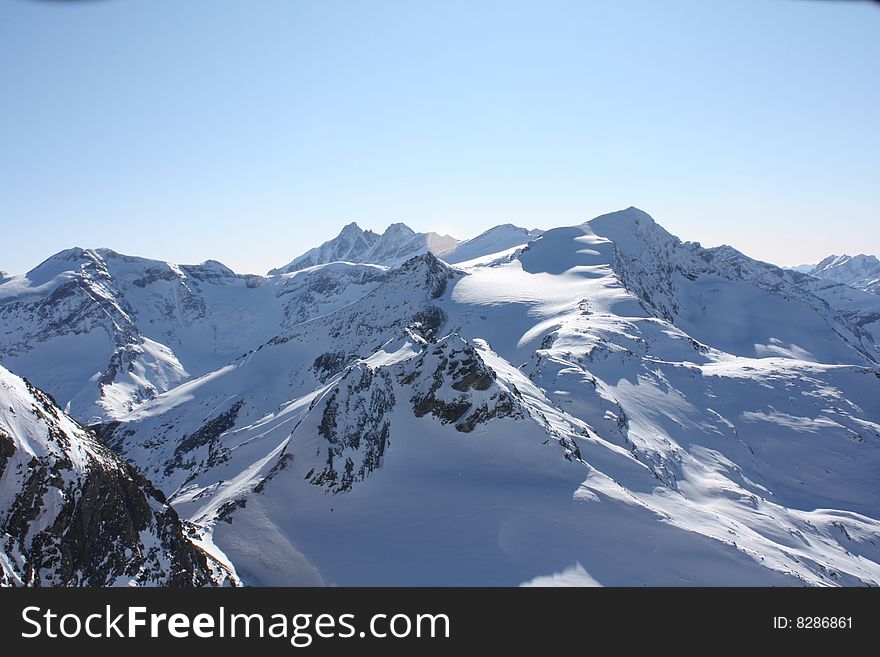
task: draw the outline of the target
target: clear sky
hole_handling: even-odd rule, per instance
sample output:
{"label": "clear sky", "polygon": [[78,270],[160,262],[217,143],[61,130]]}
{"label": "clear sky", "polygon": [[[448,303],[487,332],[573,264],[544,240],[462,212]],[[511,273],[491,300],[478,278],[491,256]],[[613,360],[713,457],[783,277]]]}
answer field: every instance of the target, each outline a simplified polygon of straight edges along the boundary
{"label": "clear sky", "polygon": [[880,4],[800,0],[492,1],[100,0],[80,2],[0,0],[0,269],[20,274],[62,248],[107,246],[119,251],[185,263],[217,258],[239,271],[265,272],[334,235],[349,220],[379,231],[393,220],[466,238],[503,221],[536,228],[576,224],[601,213],[635,204],[683,239],[734,246],[752,256],[786,265],[817,260],[830,252],[880,252]]}

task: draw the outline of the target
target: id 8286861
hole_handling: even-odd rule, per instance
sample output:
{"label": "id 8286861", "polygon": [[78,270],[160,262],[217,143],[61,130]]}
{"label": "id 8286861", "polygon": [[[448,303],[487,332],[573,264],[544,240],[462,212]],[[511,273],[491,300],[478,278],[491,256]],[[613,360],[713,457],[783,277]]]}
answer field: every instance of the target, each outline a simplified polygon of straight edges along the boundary
{"label": "id 8286861", "polygon": [[851,616],[773,616],[773,628],[781,630],[791,629],[802,630],[844,630],[853,628],[853,620]]}

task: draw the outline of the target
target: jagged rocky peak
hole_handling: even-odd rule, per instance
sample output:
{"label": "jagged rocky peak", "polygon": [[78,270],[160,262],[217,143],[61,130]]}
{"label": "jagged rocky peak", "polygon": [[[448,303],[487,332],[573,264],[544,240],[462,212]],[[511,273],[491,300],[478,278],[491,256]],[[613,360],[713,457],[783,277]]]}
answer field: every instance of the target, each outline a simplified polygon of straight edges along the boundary
{"label": "jagged rocky peak", "polygon": [[352,222],[344,227],[336,237],[308,251],[284,266],[270,271],[270,275],[290,273],[313,266],[340,261],[355,263],[367,263],[388,266],[396,266],[411,257],[428,251],[438,253],[455,245],[459,242],[453,238],[431,232],[418,234],[405,224],[400,222],[389,225],[381,235],[369,230],[364,231],[356,223]]}
{"label": "jagged rocky peak", "polygon": [[347,244],[351,249],[356,249],[361,247],[367,248],[376,242],[380,236],[371,230],[364,230],[354,220],[344,226],[336,238],[330,242],[337,241],[339,245]]}
{"label": "jagged rocky peak", "polygon": [[417,233],[404,223],[400,222],[396,222],[389,225],[383,233],[383,237],[390,239],[398,239],[412,237]]}
{"label": "jagged rocky peak", "polygon": [[60,410],[50,396],[0,366],[0,584],[16,586],[88,586],[143,585],[199,586],[216,584],[227,577],[224,568],[189,541],[188,530],[158,491],[130,465],[116,456],[91,433]]}
{"label": "jagged rocky peak", "polygon": [[344,226],[336,237],[323,243],[319,246],[307,251],[282,267],[273,269],[268,272],[270,276],[294,272],[321,264],[340,261],[355,262],[367,262],[363,258],[381,237],[372,231],[365,231],[354,221]]}
{"label": "jagged rocky peak", "polygon": [[[363,235],[365,231],[354,221],[352,221],[344,226],[339,233],[339,237],[354,237],[358,236]],[[366,232],[372,232],[371,230]]]}

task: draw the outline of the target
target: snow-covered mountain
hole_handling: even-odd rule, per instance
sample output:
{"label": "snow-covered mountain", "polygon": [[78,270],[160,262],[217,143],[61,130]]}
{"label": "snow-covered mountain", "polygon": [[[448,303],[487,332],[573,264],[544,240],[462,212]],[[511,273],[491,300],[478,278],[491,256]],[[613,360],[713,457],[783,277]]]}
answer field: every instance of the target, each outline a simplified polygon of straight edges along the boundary
{"label": "snow-covered mountain", "polygon": [[[507,585],[586,581],[608,584],[880,585],[880,365],[880,298],[844,285],[752,260],[729,246],[709,249],[673,237],[643,212],[630,208],[575,226],[535,233],[501,226],[439,257],[425,250],[397,266],[346,263],[341,251],[297,272],[209,283],[176,277],[139,287],[98,252],[115,284],[113,297],[143,337],[169,347],[187,372],[182,379],[102,416],[96,429],[102,441],[141,470],[199,532],[199,545],[248,584]],[[11,303],[25,303],[28,335],[40,335],[41,318],[75,317],[33,273],[0,284],[34,293],[2,296],[3,348],[28,341],[15,331]],[[205,305],[199,321],[159,320],[149,305],[166,306],[184,284]],[[212,349],[208,329],[222,307],[233,349]],[[50,280],[83,280],[83,269],[62,265]],[[58,349],[39,358],[73,369],[75,358]]]}
{"label": "snow-covered mountain", "polygon": [[385,273],[383,267],[341,264],[268,278],[236,274],[215,260],[198,265],[180,265],[123,255],[106,249],[88,250],[77,248],[58,253],[23,276],[7,277],[0,285],[0,362],[51,393],[74,416],[89,423],[111,419],[195,376],[212,371],[288,326],[344,305],[371,289]]}
{"label": "snow-covered mountain", "polygon": [[817,277],[849,285],[858,289],[875,294],[880,294],[880,261],[875,256],[861,254],[856,256],[842,255],[833,255],[829,256],[811,268],[808,273]]}
{"label": "snow-covered mountain", "polygon": [[530,230],[510,224],[503,224],[492,228],[471,239],[460,242],[445,250],[435,254],[446,262],[456,264],[472,261],[483,258],[496,256],[524,246],[541,235],[542,231],[535,229]]}
{"label": "snow-covered mountain", "polygon": [[446,251],[458,244],[458,239],[432,232],[424,233],[417,233],[401,222],[392,224],[380,235],[370,230],[364,231],[354,221],[344,227],[338,236],[308,251],[284,266],[270,271],[269,275],[289,273],[317,265],[333,262],[368,263],[379,265],[394,266],[402,263],[408,259],[426,252],[439,253]]}
{"label": "snow-covered mountain", "polygon": [[199,586],[219,583],[227,579],[225,568],[192,543],[186,527],[158,490],[87,431],[57,408],[50,396],[0,366],[0,586],[101,586],[126,585]]}
{"label": "snow-covered mountain", "polygon": [[310,267],[336,262],[361,263],[388,266],[396,266],[413,257],[426,253],[431,253],[449,263],[454,264],[500,254],[523,246],[540,235],[540,230],[531,230],[508,224],[498,225],[471,239],[462,241],[432,232],[417,233],[402,223],[391,224],[381,235],[369,230],[364,231],[353,221],[344,227],[338,236],[303,254],[284,266],[270,271],[269,276],[293,272]]}

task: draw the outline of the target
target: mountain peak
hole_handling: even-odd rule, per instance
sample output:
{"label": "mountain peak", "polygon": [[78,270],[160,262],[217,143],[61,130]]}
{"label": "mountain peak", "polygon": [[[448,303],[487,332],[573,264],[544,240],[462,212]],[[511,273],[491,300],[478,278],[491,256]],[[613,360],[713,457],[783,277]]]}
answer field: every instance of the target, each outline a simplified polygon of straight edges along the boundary
{"label": "mountain peak", "polygon": [[428,250],[427,252],[411,257],[399,266],[399,271],[424,271],[433,273],[442,272],[452,272],[453,268],[438,258]]}
{"label": "mountain peak", "polygon": [[430,292],[430,297],[436,299],[443,295],[447,286],[447,282],[455,277],[461,270],[456,269],[444,262],[429,251],[409,259],[396,269],[397,275],[403,277],[408,285],[415,284],[420,285]]}
{"label": "mountain peak", "polygon": [[364,233],[363,229],[354,221],[352,221],[344,226],[340,232],[338,236],[349,235],[360,235]]}
{"label": "mountain peak", "polygon": [[680,240],[668,232],[647,213],[637,208],[631,206],[626,209],[601,215],[582,225],[596,235],[611,240],[620,252],[632,256],[640,254],[651,245],[663,243],[680,243]]}
{"label": "mountain peak", "polygon": [[411,228],[404,223],[400,222],[396,222],[389,225],[383,233],[383,237],[412,236],[416,234]]}
{"label": "mountain peak", "polygon": [[196,265],[184,265],[180,267],[188,274],[199,280],[216,283],[237,278],[236,273],[222,263],[214,259],[210,259]]}
{"label": "mountain peak", "polygon": [[631,206],[625,209],[608,213],[602,214],[587,222],[592,227],[603,226],[612,223],[620,224],[649,225],[655,225],[655,221],[648,213],[633,206]]}
{"label": "mountain peak", "polygon": [[126,256],[106,247],[90,248],[83,248],[78,246],[62,250],[56,253],[45,260],[28,272],[28,278],[32,272],[37,272],[47,268],[57,269],[58,264],[82,262],[96,262],[114,258],[136,260],[143,260],[132,256]]}
{"label": "mountain peak", "polygon": [[61,251],[51,256],[26,273],[26,277],[35,285],[46,283],[62,273],[76,269],[86,262],[92,262],[102,259],[95,250],[78,247],[72,247]]}
{"label": "mountain peak", "polygon": [[812,276],[851,286],[863,291],[880,294],[880,261],[873,255],[860,254],[855,256],[844,255],[830,255],[822,260],[807,272]]}
{"label": "mountain peak", "polygon": [[461,263],[483,257],[502,253],[514,248],[523,246],[541,235],[543,231],[519,227],[509,222],[491,227],[477,236],[456,244],[452,247],[439,252],[440,258],[452,264]]}

